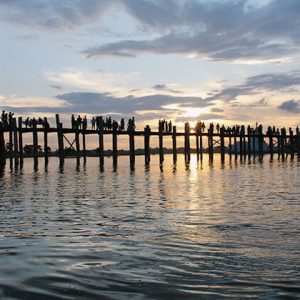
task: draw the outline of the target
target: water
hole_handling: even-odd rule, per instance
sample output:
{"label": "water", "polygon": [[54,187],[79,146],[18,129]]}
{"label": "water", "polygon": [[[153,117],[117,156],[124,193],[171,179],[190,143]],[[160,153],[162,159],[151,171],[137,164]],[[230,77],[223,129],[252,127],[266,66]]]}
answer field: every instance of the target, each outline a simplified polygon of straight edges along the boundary
{"label": "water", "polygon": [[120,157],[117,169],[112,168],[112,159],[106,159],[104,172],[99,170],[97,158],[89,158],[85,167],[76,168],[74,159],[67,159],[64,169],[60,169],[56,158],[51,158],[47,171],[41,163],[38,171],[34,171],[31,159],[25,160],[24,170],[10,171],[8,167],[0,176],[0,299],[219,299],[226,298],[295,299],[300,297],[300,180],[300,162],[280,161],[244,164],[227,162],[223,167],[217,162],[210,166],[206,160],[198,165],[194,156],[189,166],[183,164],[183,155],[175,168],[172,164],[172,157],[167,155],[162,170],[158,164],[158,157],[153,156],[150,168],[144,168],[143,158],[138,156],[135,171],[129,171],[128,157]]}

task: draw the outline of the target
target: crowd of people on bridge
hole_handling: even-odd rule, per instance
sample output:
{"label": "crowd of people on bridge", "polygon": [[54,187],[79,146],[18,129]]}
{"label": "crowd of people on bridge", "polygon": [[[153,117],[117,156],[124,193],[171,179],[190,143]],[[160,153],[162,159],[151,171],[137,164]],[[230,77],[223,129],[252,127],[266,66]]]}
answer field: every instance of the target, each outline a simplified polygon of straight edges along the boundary
{"label": "crowd of people on bridge", "polygon": [[[135,117],[129,118],[127,124],[127,128],[126,125],[125,120],[123,117],[118,123],[118,121],[111,118],[111,116],[104,118],[101,116],[93,116],[90,121],[92,130],[97,130],[97,131],[101,129],[108,131],[116,130],[119,131],[123,131],[136,128],[135,121]],[[88,121],[86,115],[82,118],[79,114],[76,119],[74,115],[74,113],[71,117],[71,121],[72,129],[81,129],[85,130],[88,129]]]}
{"label": "crowd of people on bridge", "polygon": [[[235,125],[231,127],[225,127],[223,124],[221,127],[219,123],[216,124],[216,126],[212,123],[210,123],[208,127],[207,131],[213,133],[216,128],[217,133],[220,133],[221,129],[224,134],[231,135],[243,135],[248,134],[246,135],[257,134],[263,134],[263,126],[256,123],[255,127],[251,127],[249,124],[246,128],[244,125]],[[268,126],[266,133],[267,136],[274,136],[285,135],[288,133],[287,132],[286,128],[281,128],[281,129],[274,127]],[[205,131],[206,126],[204,122],[200,121],[196,123],[194,130],[198,133],[204,133]],[[299,130],[298,126],[297,128],[297,132]],[[291,128],[288,129],[291,130]]]}
{"label": "crowd of people on bridge", "polygon": [[50,125],[48,121],[47,117],[42,118],[40,117],[37,119],[33,117],[34,118],[31,118],[27,117],[23,122],[23,123],[25,126],[25,128],[32,128],[38,125],[41,125],[43,128],[48,129],[50,128]]}
{"label": "crowd of people on bridge", "polygon": [[[115,120],[110,116],[105,117],[101,116],[93,116],[89,121],[86,115],[84,116],[78,115],[76,119],[74,114],[72,114],[71,119],[71,125],[73,130],[78,129],[87,130],[90,122],[92,130],[119,131],[136,130],[135,117],[129,118],[126,124],[124,117],[119,121]],[[210,123],[207,125],[202,121],[197,121],[193,129],[197,134],[205,133],[206,129],[210,133],[222,133],[226,135],[236,135],[263,134],[263,126],[256,123],[255,127],[241,125],[237,125],[225,127],[225,125]],[[22,122],[26,128],[32,128],[39,125],[46,129],[51,128],[47,118],[48,117],[30,118],[28,117]],[[13,128],[14,124],[14,113],[2,110],[0,124],[5,130]],[[166,119],[160,119],[158,122],[158,130],[164,133],[173,133],[173,125],[171,120],[167,121]],[[279,128],[268,126],[266,133],[267,136],[274,136],[274,137],[287,134],[286,128]],[[190,127],[188,122],[184,125]],[[300,130],[297,126],[297,132]],[[289,128],[289,132],[293,129]]]}
{"label": "crowd of people on bridge", "polygon": [[72,115],[71,118],[71,125],[72,129],[81,129],[86,130],[87,128],[87,118],[86,116],[82,117],[80,116],[82,115],[78,115],[76,119],[73,113]]}
{"label": "crowd of people on bridge", "polygon": [[14,113],[12,112],[7,112],[4,110],[3,109],[1,116],[1,125],[2,125],[4,129],[8,129],[12,127],[13,125],[13,119]]}
{"label": "crowd of people on bridge", "polygon": [[159,131],[166,133],[172,133],[173,128],[172,125],[172,121],[170,120],[171,121],[166,121],[164,118],[163,120],[159,120],[159,122],[158,127]]}
{"label": "crowd of people on bridge", "polygon": [[[47,117],[41,118],[40,116],[37,120],[35,117],[31,118],[27,117],[23,122],[22,120],[22,124],[24,124],[26,128],[31,128],[35,126],[42,125],[42,127],[46,129],[50,128],[50,125],[48,121]],[[5,130],[13,128],[13,126],[16,126],[16,124],[13,124],[14,114],[13,112],[6,112],[4,109],[1,114],[1,118],[0,125],[2,125],[4,129]]]}
{"label": "crowd of people on bridge", "polygon": [[[231,127],[225,127],[225,125],[220,125],[218,122],[215,127],[214,123],[210,123],[208,127],[207,132],[214,133],[215,131],[214,132],[215,128],[218,135],[222,130],[223,135],[224,134],[233,135],[242,135],[246,134],[246,129],[244,125],[235,125]],[[205,131],[206,126],[204,122],[198,121],[195,126],[195,132],[200,133],[206,132]],[[247,134],[250,134],[261,130],[262,132],[262,125],[259,125],[257,123],[255,128],[249,126],[248,124],[247,130]]]}

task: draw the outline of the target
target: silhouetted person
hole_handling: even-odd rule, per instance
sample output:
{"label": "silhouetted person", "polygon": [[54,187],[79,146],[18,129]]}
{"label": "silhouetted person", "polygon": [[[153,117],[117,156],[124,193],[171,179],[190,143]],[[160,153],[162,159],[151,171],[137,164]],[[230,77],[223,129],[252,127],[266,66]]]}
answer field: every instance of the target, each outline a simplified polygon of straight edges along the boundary
{"label": "silhouetted person", "polygon": [[26,128],[28,128],[29,125],[30,127],[30,120],[28,116],[24,122]]}
{"label": "silhouetted person", "polygon": [[96,120],[94,116],[91,120],[92,127],[93,131],[95,128]]}
{"label": "silhouetted person", "polygon": [[44,116],[44,119],[42,123],[42,124],[45,129],[49,129],[50,127],[49,123],[46,116],[45,118]]}
{"label": "silhouetted person", "polygon": [[125,130],[125,122],[123,117],[120,122],[120,130],[123,131]]}
{"label": "silhouetted person", "polygon": [[37,124],[37,119],[36,121],[35,116],[31,121],[32,127],[36,126]]}
{"label": "silhouetted person", "polygon": [[78,115],[77,120],[77,125],[80,130],[82,127],[82,119],[80,115]]}
{"label": "silhouetted person", "polygon": [[87,128],[87,118],[85,115],[82,122],[83,128],[83,130],[86,130]]}
{"label": "silhouetted person", "polygon": [[97,116],[96,119],[96,129],[99,130],[100,130],[100,127],[104,128],[103,127],[103,120],[102,116]]}
{"label": "silhouetted person", "polygon": [[173,122],[169,121],[168,128],[168,132],[171,133],[172,131],[172,123]]}
{"label": "silhouetted person", "polygon": [[75,122],[76,124],[74,114],[72,114],[71,119],[71,125],[73,130],[74,130],[76,126],[74,125],[76,125]]}

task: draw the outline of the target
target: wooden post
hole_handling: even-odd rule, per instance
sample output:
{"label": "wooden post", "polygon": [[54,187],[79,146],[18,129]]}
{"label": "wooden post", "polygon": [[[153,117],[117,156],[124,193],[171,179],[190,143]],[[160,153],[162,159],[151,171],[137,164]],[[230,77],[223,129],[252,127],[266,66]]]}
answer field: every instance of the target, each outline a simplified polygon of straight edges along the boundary
{"label": "wooden post", "polygon": [[6,154],[5,146],[4,129],[3,125],[0,121],[0,161],[1,165],[4,163]]}
{"label": "wooden post", "polygon": [[247,155],[247,148],[246,137],[245,126],[243,129],[243,150],[244,160],[246,159]]}
{"label": "wooden post", "polygon": [[249,125],[247,128],[247,146],[248,158],[250,161],[251,157],[251,140],[250,135],[251,137],[251,129]]}
{"label": "wooden post", "polygon": [[199,136],[197,131],[196,133],[196,148],[197,160],[201,159],[200,158],[199,143]]}
{"label": "wooden post", "polygon": [[237,141],[237,128],[235,128],[234,133],[234,147],[235,161],[236,161],[238,156]]}
{"label": "wooden post", "polygon": [[150,134],[151,130],[148,124],[144,129],[144,147],[145,163],[146,165],[149,164],[150,160]]}
{"label": "wooden post", "polygon": [[297,125],[296,132],[296,140],[297,154],[299,160],[300,157],[300,133],[299,128]]}
{"label": "wooden post", "polygon": [[278,160],[280,159],[281,153],[282,141],[281,136],[281,132],[277,131],[276,136],[277,134],[277,148]]}
{"label": "wooden post", "polygon": [[130,154],[130,162],[131,168],[135,163],[135,144],[134,135],[135,131],[134,127],[130,127],[129,130],[129,138]]}
{"label": "wooden post", "polygon": [[59,126],[60,134],[61,151],[62,163],[64,163],[65,154],[64,149],[64,145],[63,130],[63,124],[60,122]]}
{"label": "wooden post", "polygon": [[256,139],[257,131],[257,127],[254,131],[253,129],[252,140],[252,151],[254,159],[255,159],[256,155],[256,143],[257,137]]}
{"label": "wooden post", "polygon": [[34,162],[34,166],[37,167],[38,163],[38,137],[37,128],[37,124],[35,121],[33,124],[33,150]]}
{"label": "wooden post", "polygon": [[19,136],[19,153],[20,163],[20,167],[24,166],[23,165],[23,160],[24,162],[23,155],[23,143],[22,126],[22,117],[19,117],[18,120]]}
{"label": "wooden post", "polygon": [[213,136],[214,130],[214,126],[211,122],[209,129],[208,130],[208,142],[209,154],[209,158],[212,162],[213,161],[213,157],[214,153],[213,148]]}
{"label": "wooden post", "polygon": [[113,161],[113,166],[114,170],[116,170],[118,162],[118,143],[117,141],[118,137],[117,133],[118,129],[118,123],[114,121],[113,120],[112,137],[112,143]]}
{"label": "wooden post", "polygon": [[224,140],[225,128],[223,125],[220,129],[220,143],[221,159],[221,163],[224,163],[225,161],[225,142]]}
{"label": "wooden post", "polygon": [[190,161],[190,126],[188,122],[186,122],[185,125],[185,161],[188,162]]}
{"label": "wooden post", "polygon": [[200,143],[200,159],[202,163],[203,160],[203,140],[202,131],[202,127],[200,130],[200,137],[199,135]]}
{"label": "wooden post", "polygon": [[177,130],[176,126],[173,126],[172,136],[173,152],[173,163],[175,164],[177,161],[177,142],[176,137],[177,139],[176,133],[177,135]]}
{"label": "wooden post", "polygon": [[286,128],[284,128],[284,143],[285,147],[284,147],[286,159],[288,157],[289,151],[288,146],[287,135]]}
{"label": "wooden post", "polygon": [[280,133],[280,144],[279,142],[280,146],[280,148],[279,159],[281,156],[284,160],[284,143],[283,132],[283,128],[281,128]]}
{"label": "wooden post", "polygon": [[159,129],[159,150],[160,164],[162,164],[164,160],[164,156],[163,141],[163,132],[161,126]]}
{"label": "wooden post", "polygon": [[240,129],[239,134],[239,143],[240,141],[239,146],[239,151],[240,159],[242,162],[243,158],[243,138],[242,129]]}
{"label": "wooden post", "polygon": [[287,129],[283,128],[281,130],[281,156],[283,160],[285,159],[286,141],[286,136],[285,132],[286,130]]}
{"label": "wooden post", "polygon": [[230,134],[229,137],[229,152],[230,162],[232,159],[232,132],[228,133]]}
{"label": "wooden post", "polygon": [[113,156],[113,157],[117,157],[117,151],[118,153],[117,144],[117,124],[115,123],[114,122],[113,127],[112,140]]}
{"label": "wooden post", "polygon": [[99,125],[98,137],[99,147],[99,157],[100,169],[103,169],[104,165],[104,146],[103,129],[103,124],[102,117],[99,122],[100,122]]}
{"label": "wooden post", "polygon": [[49,160],[49,153],[48,138],[48,128],[46,127],[44,127],[44,154],[45,164],[47,167]]}
{"label": "wooden post", "polygon": [[83,152],[84,166],[86,163],[86,130],[85,127],[82,131],[82,142]]}
{"label": "wooden post", "polygon": [[272,130],[268,130],[269,144],[270,160],[273,160],[273,155],[274,151],[273,144],[273,132]]}
{"label": "wooden post", "polygon": [[60,162],[61,166],[64,162],[64,151],[63,136],[62,127],[62,123],[60,123],[60,121],[59,114],[56,114],[56,119],[57,133],[58,143],[58,147]]}
{"label": "wooden post", "polygon": [[9,121],[9,149],[10,163],[12,166],[12,162],[13,148],[13,125],[11,121]]}
{"label": "wooden post", "polygon": [[75,127],[75,139],[76,153],[76,157],[77,165],[80,165],[80,159],[81,155],[80,150],[80,137],[79,126],[76,122]]}
{"label": "wooden post", "polygon": [[17,123],[16,118],[13,118],[12,123],[13,121],[13,128],[14,144],[14,154],[15,166],[18,166],[19,165],[19,161],[18,156],[19,156],[18,145],[19,147],[18,142],[18,136]]}
{"label": "wooden post", "polygon": [[206,133],[208,133],[207,138],[208,136],[208,148],[209,160],[213,159],[212,158],[211,155],[212,157],[211,152],[211,135],[210,128],[208,128],[208,132]]}
{"label": "wooden post", "polygon": [[199,145],[199,130],[197,127],[195,131],[196,145],[196,152],[197,160],[198,162],[200,158]]}
{"label": "wooden post", "polygon": [[294,139],[293,131],[290,127],[289,129],[289,136],[290,152],[291,158],[293,161],[294,157],[295,149],[294,144],[295,146]]}
{"label": "wooden post", "polygon": [[258,129],[259,139],[259,160],[261,160],[262,162],[263,158],[263,141],[264,143],[263,130],[262,125],[259,125]]}

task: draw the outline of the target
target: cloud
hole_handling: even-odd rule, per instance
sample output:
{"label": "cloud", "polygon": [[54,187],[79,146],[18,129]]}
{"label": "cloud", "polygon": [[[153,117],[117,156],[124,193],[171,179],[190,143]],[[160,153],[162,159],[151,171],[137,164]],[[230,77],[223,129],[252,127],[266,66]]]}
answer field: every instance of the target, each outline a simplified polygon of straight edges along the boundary
{"label": "cloud", "polygon": [[218,108],[213,108],[212,107],[211,112],[215,112],[215,113],[219,112],[223,112],[225,110]]}
{"label": "cloud", "polygon": [[34,0],[0,0],[0,20],[19,25],[41,30],[61,31],[62,30],[73,29],[78,26],[98,20],[116,1],[112,0],[79,0],[73,1],[65,0],[67,1],[53,0],[48,1]]}
{"label": "cloud", "polygon": [[164,84],[157,84],[153,86],[152,89],[159,91],[164,91],[177,94],[183,93],[182,91],[176,90],[171,88]]}
{"label": "cloud", "polygon": [[10,97],[0,96],[0,110],[11,111],[18,115],[24,116],[47,116],[51,121],[55,113],[59,113],[64,122],[68,121],[71,114],[84,114],[89,118],[93,115],[101,115],[105,116],[109,115],[116,120],[123,118],[127,119],[134,116],[140,125],[145,121],[149,122],[161,119],[174,119],[185,111],[186,107],[209,107],[212,105],[198,97],[177,97],[170,95],[156,94],[143,96],[139,97],[130,95],[125,97],[119,97],[106,93],[76,92],[62,94],[52,98],[40,98],[28,97],[24,98],[18,97]]}
{"label": "cloud", "polygon": [[244,104],[237,102],[234,103],[230,105],[233,107],[248,107],[248,108],[252,107],[256,107],[265,108],[271,106],[268,101],[266,97],[264,97],[256,101],[249,104],[250,103]]}
{"label": "cloud", "polygon": [[[234,86],[227,87],[218,92],[204,99],[207,101],[221,100],[227,102],[231,102],[235,100],[240,96],[245,96],[254,95],[258,94],[262,92],[267,93],[265,92],[283,91],[300,85],[300,70],[297,70],[284,73],[270,73],[253,76],[247,78],[244,83],[239,84]],[[256,103],[256,105],[266,105],[266,100],[261,98],[260,103]]]}
{"label": "cloud", "polygon": [[147,114],[149,116],[154,114],[158,116],[164,116],[177,114],[184,111],[186,107],[193,107],[204,108],[213,105],[198,97],[177,97],[169,95],[156,94],[143,96],[134,96],[130,95],[125,97],[118,97],[108,93],[75,92],[58,95],[53,98],[23,97],[10,97],[0,96],[0,108],[9,111],[13,111],[19,113],[27,113],[40,112],[49,113],[58,111],[63,114],[79,113],[96,114],[116,114],[126,116],[138,115],[142,120]]}
{"label": "cloud", "polygon": [[30,110],[35,108],[44,107],[45,109],[62,108],[62,109],[68,106],[68,104],[66,101],[55,98],[35,97],[29,97],[7,96],[0,96],[0,107],[4,107],[12,109],[12,110],[17,109],[26,109]]}
{"label": "cloud", "polygon": [[15,36],[13,37],[17,40],[24,41],[38,41],[39,37],[36,35],[30,34],[26,34],[28,35],[21,35]]}
{"label": "cloud", "polygon": [[55,86],[61,86],[59,85],[67,86],[72,88],[81,89],[98,92],[98,91],[103,92],[103,91],[108,92],[115,93],[119,95],[128,93],[128,87],[132,86],[139,81],[139,76],[138,72],[126,73],[119,73],[100,71],[90,71],[74,69],[69,69],[59,72],[46,71],[46,75],[47,79],[54,83]]}
{"label": "cloud", "polygon": [[218,120],[224,120],[228,119],[228,116],[219,114],[209,113],[203,113],[196,117],[178,117],[174,120],[177,122],[193,122],[201,120],[201,121]]}
{"label": "cloud", "polygon": [[281,110],[283,110],[292,113],[296,113],[294,114],[300,113],[300,101],[292,99],[293,100],[289,100],[282,103],[277,107]]}
{"label": "cloud", "polygon": [[51,88],[58,90],[62,90],[63,89],[62,86],[58,85],[50,85]]}
{"label": "cloud", "polygon": [[257,103],[254,103],[260,106],[267,106],[268,105],[268,101],[267,101],[266,97],[263,97],[263,98],[257,101]]}
{"label": "cloud", "polygon": [[[283,0],[263,1],[235,0],[210,1],[196,0],[186,0],[182,1],[174,0],[82,0],[70,1],[52,0],[48,1],[34,0],[0,0],[0,20],[21,26],[25,28],[54,32],[59,34],[67,30],[71,30],[88,25],[93,23],[102,33],[106,26],[102,21],[113,7],[119,7],[114,12],[115,17],[124,16],[124,10],[131,22],[130,26],[138,24],[137,29],[143,32],[143,37],[132,39],[123,39],[116,31],[111,42],[84,49],[83,53],[90,58],[99,58],[106,56],[134,57],[143,54],[179,54],[217,61],[228,61],[245,63],[287,62],[293,54],[297,54],[300,43],[300,2],[296,0],[281,1]],[[125,29],[119,28],[123,33]]]}
{"label": "cloud", "polygon": [[241,63],[264,63],[268,61],[275,62],[285,62],[293,52],[297,54],[300,40],[300,22],[299,18],[300,4],[298,0],[291,0],[287,1],[277,0],[267,2],[263,5],[250,6],[248,1],[244,0],[228,1],[182,1],[168,0],[164,1],[148,0],[121,0],[130,15],[140,22],[150,32],[155,32],[158,36],[151,39],[125,40],[104,44],[84,50],[87,57],[99,58],[106,55],[132,57],[145,53],[164,54],[181,54],[218,61],[218,60],[235,61]]}
{"label": "cloud", "polygon": [[71,105],[67,109],[69,112],[74,111],[82,111],[92,113],[113,113],[133,114],[140,111],[152,111],[159,110],[180,111],[185,107],[207,107],[213,105],[199,97],[177,97],[169,95],[156,94],[137,97],[134,96],[120,97],[113,96],[108,93],[100,93],[74,92],[72,93],[58,95],[57,98],[66,101]]}

